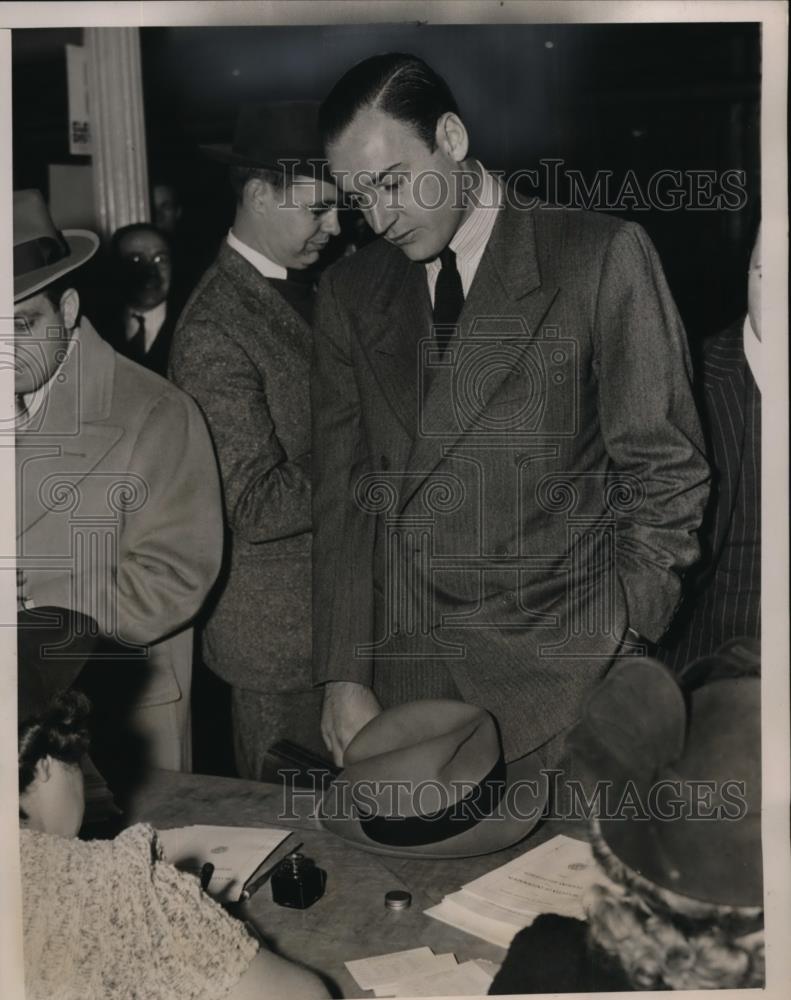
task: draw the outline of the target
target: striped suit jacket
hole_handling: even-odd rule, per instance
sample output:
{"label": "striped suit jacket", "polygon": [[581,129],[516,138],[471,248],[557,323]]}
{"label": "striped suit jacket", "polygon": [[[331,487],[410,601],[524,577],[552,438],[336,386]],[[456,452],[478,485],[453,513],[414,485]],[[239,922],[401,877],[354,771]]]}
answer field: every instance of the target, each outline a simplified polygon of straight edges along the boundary
{"label": "striped suit jacket", "polygon": [[760,470],[761,440],[761,398],[743,350],[743,317],[705,344],[699,380],[701,417],[713,476],[712,489],[703,527],[703,557],[694,574],[688,578],[684,604],[660,651],[662,658],[677,671],[690,661],[713,652],[725,641],[740,636],[758,637],[760,633],[760,603],[761,493]]}

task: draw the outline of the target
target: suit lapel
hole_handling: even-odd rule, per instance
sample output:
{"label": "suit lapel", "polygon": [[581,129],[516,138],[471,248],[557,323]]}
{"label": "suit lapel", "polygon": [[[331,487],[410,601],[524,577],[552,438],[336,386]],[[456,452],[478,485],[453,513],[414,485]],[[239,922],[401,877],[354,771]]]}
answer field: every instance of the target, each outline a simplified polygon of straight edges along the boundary
{"label": "suit lapel", "polygon": [[371,302],[369,335],[363,342],[363,347],[385,398],[409,437],[413,439],[416,434],[419,403],[418,388],[418,372],[420,341],[430,335],[431,323],[431,307],[424,265],[409,261],[399,250],[397,255],[391,254],[375,286],[377,290]]}
{"label": "suit lapel", "polygon": [[[44,403],[45,411],[37,429],[17,434],[16,453],[18,512],[17,538],[28,531],[49,512],[71,509],[70,487],[75,487],[94,469],[123,435],[124,428],[106,422],[111,410],[116,358],[114,350],[98,336],[88,320],[82,319],[79,338],[61,370]],[[57,484],[68,484],[67,488],[58,490]]]}
{"label": "suit lapel", "polygon": [[[459,337],[452,340],[442,364],[433,367],[408,467],[417,474],[415,490],[470,427],[456,405],[461,392],[465,392],[467,413],[481,413],[505,380],[518,366],[519,359],[538,332],[542,321],[559,291],[557,287],[542,285],[536,249],[533,213],[520,213],[506,205],[501,212],[468,293],[459,323]],[[486,349],[489,337],[493,346],[507,339],[507,348],[503,361]],[[462,367],[471,357],[476,345],[481,345],[473,370],[467,371]],[[405,505],[413,494],[414,490],[402,494],[401,507]],[[467,343],[464,350],[459,349],[460,343]]]}

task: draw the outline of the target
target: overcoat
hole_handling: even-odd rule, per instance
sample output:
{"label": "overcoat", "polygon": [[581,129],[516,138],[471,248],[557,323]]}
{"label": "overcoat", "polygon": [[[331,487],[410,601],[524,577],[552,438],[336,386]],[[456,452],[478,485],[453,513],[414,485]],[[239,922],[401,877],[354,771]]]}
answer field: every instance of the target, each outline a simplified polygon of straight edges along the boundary
{"label": "overcoat", "polygon": [[67,606],[95,618],[101,630],[125,643],[151,645],[140,661],[147,678],[139,696],[138,708],[184,701],[183,721],[187,721],[192,660],[192,622],[214,582],[221,564],[222,528],[219,479],[207,427],[194,401],[170,383],[116,353],[83,317],[75,340],[42,405],[16,433],[17,561],[24,578],[23,594],[34,606]]}
{"label": "overcoat", "polygon": [[446,667],[464,699],[490,709],[500,725],[508,760],[537,749],[576,720],[583,698],[620,648],[628,627],[654,643],[667,627],[679,602],[681,575],[699,556],[697,533],[708,490],[708,471],[693,399],[687,339],[654,249],[642,227],[603,215],[543,206],[524,211],[509,198],[497,219],[464,304],[456,336],[442,355],[431,335],[431,305],[425,267],[381,239],[329,269],[320,285],[313,376],[315,681],[348,680],[377,686],[377,675],[407,662]]}
{"label": "overcoat", "polygon": [[202,641],[205,661],[214,672],[237,688],[270,693],[311,689],[311,519],[309,370],[311,349],[311,328],[265,277],[225,242],[214,263],[203,276],[180,317],[171,349],[170,377],[197,401],[209,424],[221,472],[226,524],[226,558]]}

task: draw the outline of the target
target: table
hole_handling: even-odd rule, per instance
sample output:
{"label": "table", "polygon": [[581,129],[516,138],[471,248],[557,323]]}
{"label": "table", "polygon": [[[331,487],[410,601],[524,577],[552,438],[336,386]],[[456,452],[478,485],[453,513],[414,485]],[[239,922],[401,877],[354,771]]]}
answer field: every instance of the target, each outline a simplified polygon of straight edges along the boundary
{"label": "table", "polygon": [[[579,836],[580,826],[555,821],[542,824],[521,844],[485,857],[447,860],[424,860],[393,858],[367,853],[323,830],[311,815],[316,801],[309,791],[288,803],[280,786],[220,777],[156,770],[132,799],[127,813],[128,823],[146,821],[159,828],[199,824],[238,826],[276,825],[295,830],[305,845],[301,850],[327,871],[327,888],[324,897],[304,912],[274,905],[268,883],[237,911],[253,923],[269,947],[317,972],[335,997],[359,997],[362,993],[343,965],[345,961],[427,945],[437,954],[453,951],[460,962],[478,957],[501,963],[505,950],[423,915],[423,910],[441,901],[443,896],[560,832]],[[392,889],[407,889],[412,895],[412,907],[397,913],[384,908],[384,893]]]}

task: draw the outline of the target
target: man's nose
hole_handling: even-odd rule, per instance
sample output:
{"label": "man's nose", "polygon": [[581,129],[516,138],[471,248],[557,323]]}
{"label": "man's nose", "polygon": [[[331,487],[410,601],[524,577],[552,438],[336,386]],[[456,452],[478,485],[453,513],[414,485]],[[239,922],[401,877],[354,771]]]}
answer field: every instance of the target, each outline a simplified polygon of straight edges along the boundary
{"label": "man's nose", "polygon": [[377,194],[374,199],[373,205],[364,213],[369,225],[377,235],[382,235],[391,227],[395,219],[395,211],[386,205],[384,199]]}
{"label": "man's nose", "polygon": [[332,236],[336,236],[340,234],[341,230],[339,223],[337,207],[326,212],[322,219],[322,230]]}

